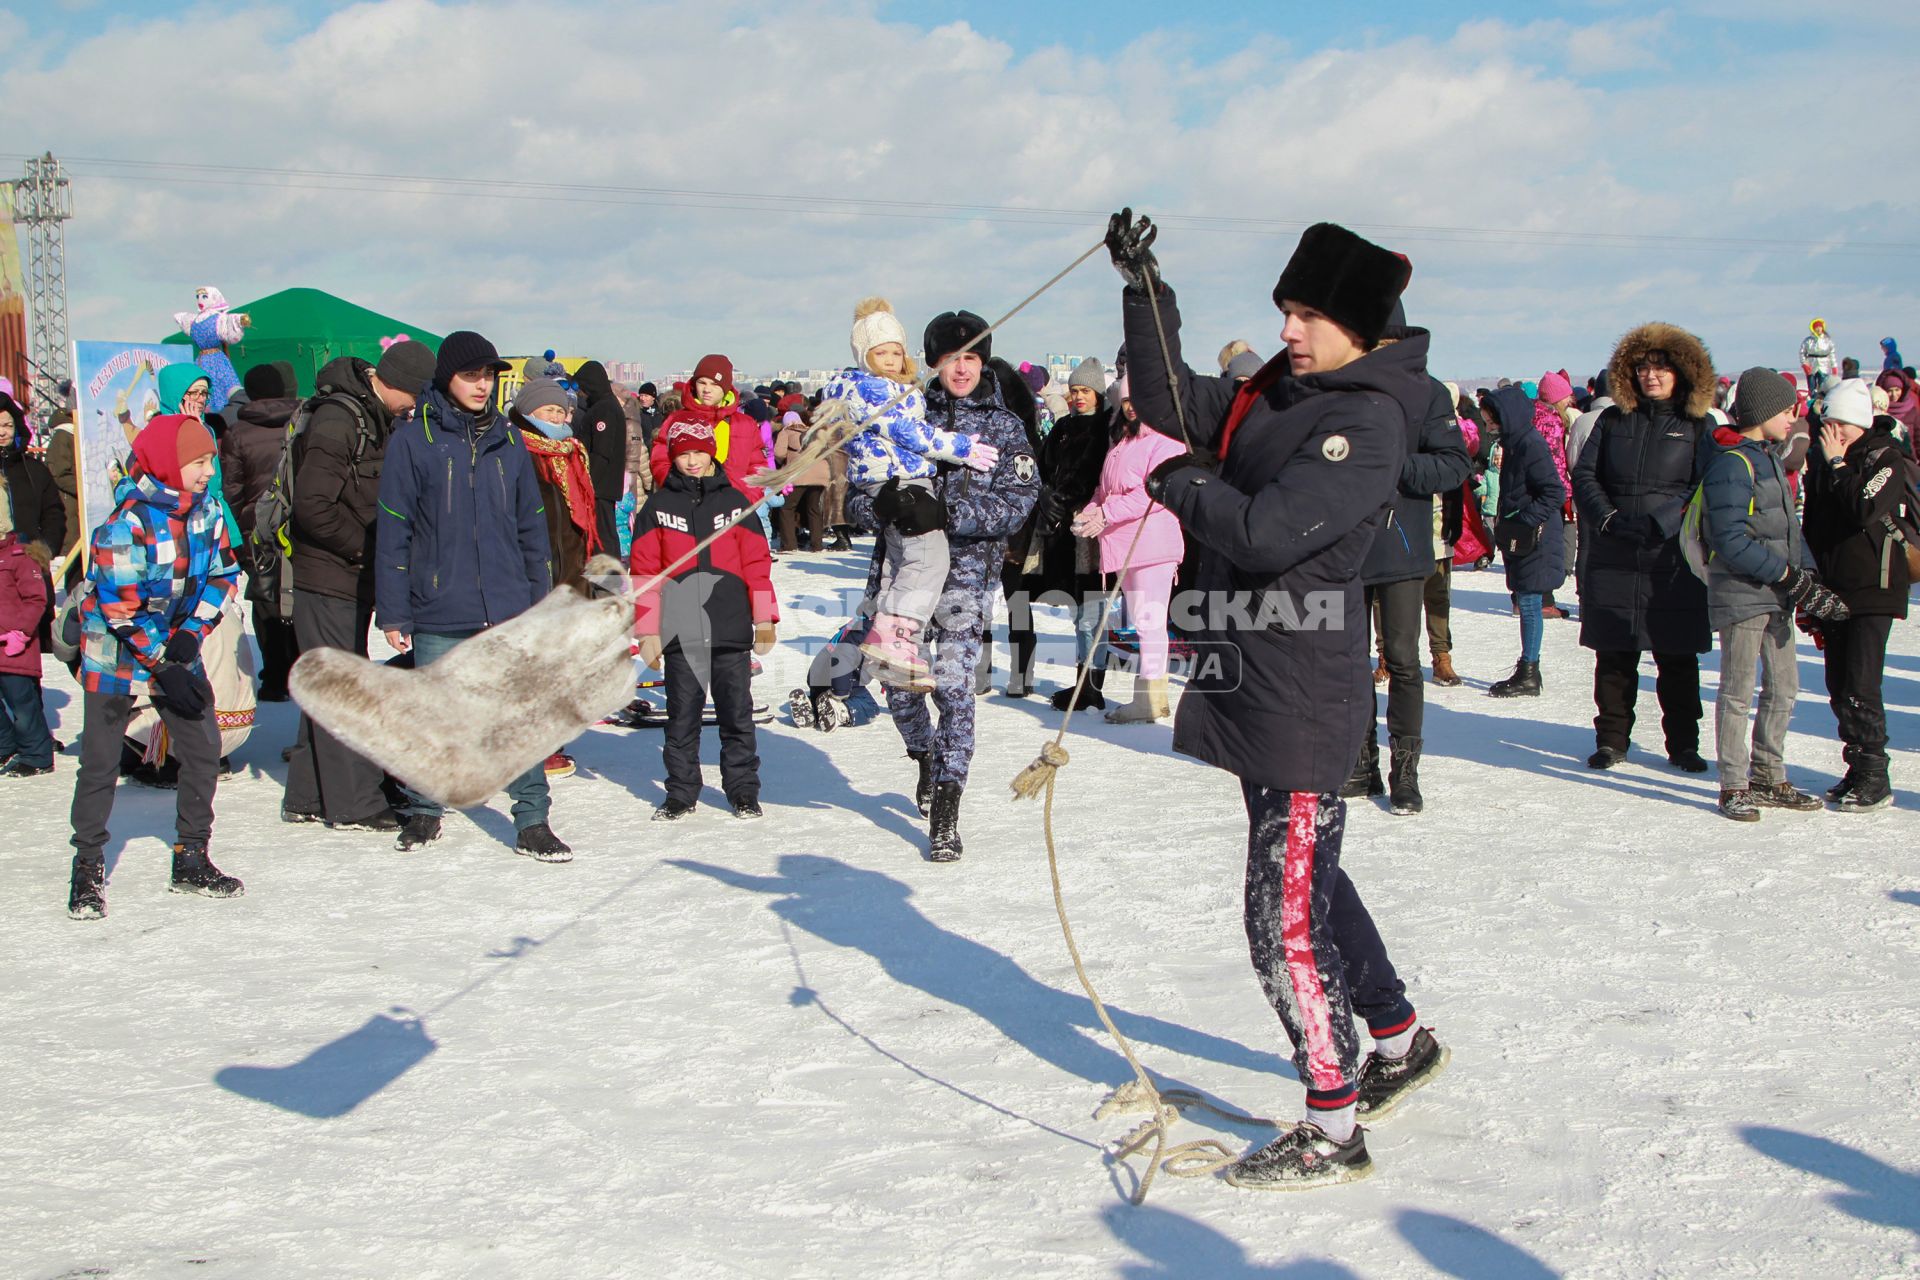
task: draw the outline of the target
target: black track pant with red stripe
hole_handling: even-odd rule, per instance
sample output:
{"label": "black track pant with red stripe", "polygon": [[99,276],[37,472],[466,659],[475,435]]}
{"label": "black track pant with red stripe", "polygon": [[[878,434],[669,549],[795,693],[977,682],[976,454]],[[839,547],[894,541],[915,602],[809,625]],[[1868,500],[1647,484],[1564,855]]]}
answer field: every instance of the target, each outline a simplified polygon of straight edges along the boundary
{"label": "black track pant with red stripe", "polygon": [[1385,1038],[1410,1028],[1416,1015],[1370,915],[1339,862],[1347,804],[1336,796],[1274,790],[1242,782],[1250,827],[1245,897],[1245,925],[1255,972],[1295,1047],[1292,1061],[1308,1092],[1308,1109],[1337,1109],[1354,1101],[1362,1048],[1353,1021],[1357,1014],[1375,1038]]}

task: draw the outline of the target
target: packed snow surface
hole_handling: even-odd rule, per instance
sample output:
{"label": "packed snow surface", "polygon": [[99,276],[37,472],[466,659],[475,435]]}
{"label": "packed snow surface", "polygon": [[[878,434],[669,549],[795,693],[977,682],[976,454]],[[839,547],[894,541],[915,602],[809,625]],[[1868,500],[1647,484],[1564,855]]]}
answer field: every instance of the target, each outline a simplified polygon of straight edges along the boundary
{"label": "packed snow surface", "polygon": [[[671,827],[648,822],[662,795],[659,732],[595,728],[575,745],[581,772],[555,784],[553,825],[579,857],[556,867],[513,855],[505,801],[452,818],[441,842],[403,856],[383,837],[278,821],[293,706],[269,705],[219,795],[214,860],[247,882],[245,898],[221,902],[165,893],[172,795],[121,786],[105,922],[65,918],[72,749],[51,777],[0,784],[0,890],[11,905],[0,943],[0,1273],[10,1277],[1231,1276],[1882,1276],[1920,1273],[1920,637],[1898,623],[1886,675],[1898,807],[1870,815],[1769,813],[1751,826],[1715,814],[1716,780],[1667,767],[1647,670],[1633,757],[1616,771],[1589,772],[1592,661],[1569,622],[1548,622],[1542,699],[1501,702],[1483,691],[1511,669],[1519,632],[1498,573],[1455,580],[1455,657],[1467,687],[1427,690],[1426,814],[1404,819],[1357,801],[1343,852],[1421,1011],[1454,1053],[1448,1073],[1368,1134],[1377,1173],[1356,1185],[1283,1196],[1160,1176],[1143,1208],[1127,1202],[1138,1172],[1105,1154],[1134,1121],[1092,1112],[1130,1074],[1076,983],[1051,902],[1038,805],[1010,803],[1008,784],[1056,725],[1042,699],[983,698],[959,864],[929,865],[899,739],[887,720],[823,735],[778,722],[760,730],[765,822],[736,822],[718,795],[714,731],[705,734],[710,788],[696,817]],[[1055,811],[1066,896],[1092,978],[1155,1076],[1251,1113],[1291,1120],[1301,1104],[1280,1028],[1250,972],[1239,913],[1246,824],[1234,778],[1172,754],[1168,726],[1117,727],[1076,715]],[[778,706],[864,571],[861,555],[785,556],[775,567],[788,615],[758,694]],[[1818,653],[1806,642],[1788,760],[1796,783],[1821,790],[1840,768]],[[47,698],[69,745],[80,731],[76,686],[49,661]],[[1194,1114],[1174,1135],[1252,1146],[1271,1134]],[[1043,623],[1072,658],[1064,615]],[[1046,691],[1072,668],[1041,666]]]}

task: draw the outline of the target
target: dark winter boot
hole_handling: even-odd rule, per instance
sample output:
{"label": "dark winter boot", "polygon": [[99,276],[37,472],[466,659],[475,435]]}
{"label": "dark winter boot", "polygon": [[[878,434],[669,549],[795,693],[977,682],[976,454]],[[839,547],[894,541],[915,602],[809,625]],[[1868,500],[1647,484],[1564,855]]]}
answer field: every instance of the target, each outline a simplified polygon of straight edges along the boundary
{"label": "dark winter boot", "polygon": [[1229,1184],[1246,1189],[1290,1190],[1355,1181],[1370,1175],[1373,1169],[1364,1141],[1364,1130],[1357,1127],[1349,1140],[1343,1143],[1334,1140],[1310,1122],[1301,1121],[1279,1138],[1227,1167],[1224,1177]]}
{"label": "dark winter boot", "polygon": [[1676,747],[1669,746],[1668,757],[1669,764],[1684,772],[1696,774],[1707,773],[1709,765],[1700,754],[1696,746],[1684,746]]}
{"label": "dark winter boot", "polygon": [[1826,791],[1827,799],[1837,804],[1858,785],[1860,772],[1859,757],[1859,749],[1850,744],[1843,746],[1843,758],[1846,762],[1847,767],[1842,778]]}
{"label": "dark winter boot", "polygon": [[796,688],[789,692],[788,705],[792,722],[797,728],[811,728],[815,726],[817,717],[812,694],[806,688]]}
{"label": "dark winter boot", "polygon": [[1860,774],[1855,784],[1837,803],[1837,808],[1844,812],[1862,812],[1880,809],[1891,804],[1892,798],[1889,775],[1889,758],[1884,752],[1862,747],[1855,752]]}
{"label": "dark winter boot", "polygon": [[918,772],[915,790],[915,802],[919,812],[923,817],[929,815],[933,797],[932,756],[931,751],[908,751],[908,757],[916,762]]}
{"label": "dark winter boot", "polygon": [[1587,758],[1588,768],[1603,770],[1612,768],[1625,760],[1627,753],[1623,750],[1609,746],[1597,746],[1594,753]]}
{"label": "dark winter boot", "polygon": [[1423,740],[1418,738],[1392,739],[1390,745],[1390,775],[1389,780],[1390,812],[1396,815],[1407,816],[1421,813],[1423,802],[1418,781],[1418,770]]}
{"label": "dark winter boot", "polygon": [[[1075,686],[1060,690],[1051,697],[1052,708],[1059,711],[1076,710],[1086,708],[1105,709],[1106,703],[1103,694],[1105,668],[1095,668],[1088,672],[1084,688],[1079,684],[1080,672],[1086,669],[1084,664],[1076,667]],[[1074,699],[1075,687],[1080,689],[1078,701]]]}
{"label": "dark winter boot", "polygon": [[409,852],[441,838],[442,818],[425,815],[413,815],[408,817],[396,840],[395,849],[402,852]]}
{"label": "dark winter boot", "polygon": [[516,833],[515,851],[529,856],[537,861],[555,863],[572,861],[573,853],[570,847],[560,840],[547,823],[538,823]]}
{"label": "dark winter boot", "polygon": [[959,811],[963,788],[959,782],[940,782],[933,786],[929,818],[929,861],[944,863],[958,861],[963,854],[963,846],[958,827]]}
{"label": "dark winter boot", "polygon": [[1370,730],[1369,740],[1362,747],[1352,772],[1340,792],[1340,797],[1350,799],[1384,795],[1386,791],[1379,769],[1377,730]]}
{"label": "dark winter boot", "polygon": [[181,842],[174,844],[170,888],[173,892],[198,894],[218,898],[229,898],[243,895],[244,885],[239,879],[222,873],[210,860],[206,844],[199,842]]}
{"label": "dark winter boot", "polygon": [[1540,696],[1542,689],[1539,662],[1517,661],[1513,674],[1506,679],[1494,683],[1487,689],[1490,696],[1504,698],[1527,696],[1532,697]]}
{"label": "dark winter boot", "polygon": [[104,890],[104,855],[101,849],[77,851],[72,860],[68,915],[77,920],[101,919],[105,913]]}

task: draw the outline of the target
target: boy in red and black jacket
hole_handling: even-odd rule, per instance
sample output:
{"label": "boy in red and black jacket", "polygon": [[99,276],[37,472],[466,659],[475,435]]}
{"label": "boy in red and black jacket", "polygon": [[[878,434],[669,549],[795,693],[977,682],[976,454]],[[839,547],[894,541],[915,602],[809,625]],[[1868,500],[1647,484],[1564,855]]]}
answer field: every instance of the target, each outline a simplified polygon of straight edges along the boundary
{"label": "boy in red and black jacket", "polygon": [[[652,667],[664,657],[668,716],[663,747],[667,796],[654,820],[675,821],[692,813],[702,786],[699,741],[704,703],[711,688],[722,747],[722,786],[736,818],[761,818],[749,649],[762,655],[773,648],[778,611],[770,580],[770,555],[759,518],[750,515],[640,598],[635,614],[642,658]],[[716,443],[712,426],[695,418],[666,423],[660,432],[669,460],[664,480],[637,516],[630,565],[637,581],[657,575],[751,503],[715,465]]]}

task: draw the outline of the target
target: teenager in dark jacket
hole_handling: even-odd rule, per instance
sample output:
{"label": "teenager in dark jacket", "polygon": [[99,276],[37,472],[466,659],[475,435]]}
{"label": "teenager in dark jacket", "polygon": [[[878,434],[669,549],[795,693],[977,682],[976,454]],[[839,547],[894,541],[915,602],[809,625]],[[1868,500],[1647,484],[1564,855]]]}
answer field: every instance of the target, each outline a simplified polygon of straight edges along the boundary
{"label": "teenager in dark jacket", "polygon": [[[1742,374],[1737,385],[1734,426],[1716,428],[1702,483],[1703,533],[1712,554],[1706,563],[1710,619],[1721,640],[1721,680],[1715,706],[1721,814],[1736,821],[1758,821],[1762,806],[1814,811],[1821,801],[1791,786],[1785,772],[1784,743],[1799,686],[1793,615],[1796,605],[1825,620],[1845,608],[1814,578],[1779,449],[1787,441],[1796,415],[1796,390],[1771,369],[1753,367]],[[1758,714],[1748,734],[1757,668],[1762,678]]]}
{"label": "teenager in dark jacket", "polygon": [[[1383,1115],[1442,1068],[1446,1054],[1418,1020],[1372,920],[1340,863],[1347,805],[1337,794],[1363,741],[1372,703],[1360,569],[1402,474],[1409,420],[1423,414],[1429,399],[1426,334],[1376,348],[1410,272],[1405,260],[1331,223],[1308,228],[1271,296],[1285,315],[1285,351],[1236,391],[1180,362],[1180,318],[1173,293],[1159,283],[1146,232],[1122,212],[1109,229],[1109,248],[1127,285],[1123,306],[1132,396],[1144,419],[1179,424],[1157,334],[1164,328],[1193,452],[1155,468],[1149,489],[1205,548],[1201,585],[1212,608],[1252,595],[1261,612],[1237,627],[1216,616],[1204,637],[1215,652],[1238,653],[1237,670],[1197,669],[1177,709],[1174,748],[1239,776],[1249,818],[1244,917],[1254,968],[1294,1047],[1293,1062],[1307,1089],[1307,1119],[1227,1170],[1235,1186],[1287,1188],[1350,1180],[1372,1170],[1357,1115]],[[1366,1020],[1375,1048],[1363,1067],[1354,1016]]]}
{"label": "teenager in dark jacket", "polygon": [[[550,587],[547,527],[531,460],[517,429],[493,405],[497,373],[509,367],[486,338],[468,330],[445,337],[417,417],[396,430],[389,443],[380,481],[376,581],[377,620],[392,648],[412,655],[416,669],[443,657],[468,637],[516,617],[546,595]],[[538,762],[509,784],[517,851],[544,862],[570,861],[572,853],[549,826],[550,791],[543,765]],[[443,806],[409,790],[410,812],[395,846],[405,852],[440,838]]]}
{"label": "teenager in dark jacket", "polygon": [[67,541],[66,515],[60,492],[47,465],[25,452],[28,437],[23,414],[12,400],[0,393],[0,474],[4,480],[14,531],[23,544],[41,543],[52,558]]}
{"label": "teenager in dark jacket", "polygon": [[1906,499],[1907,479],[1900,446],[1891,433],[1891,419],[1874,417],[1866,383],[1851,378],[1827,394],[1815,457],[1807,466],[1804,533],[1824,584],[1844,601],[1852,615],[1847,621],[1817,623],[1824,645],[1826,683],[1848,767],[1845,776],[1827,794],[1843,811],[1878,809],[1891,802],[1887,749],[1888,731],[1882,690],[1886,649],[1893,620],[1907,618],[1911,583],[1904,548],[1887,523]]}
{"label": "teenager in dark jacket", "polygon": [[594,491],[597,538],[600,546],[614,548],[620,546],[615,510],[626,489],[628,426],[624,410],[602,362],[588,359],[573,375],[581,396],[572,425],[573,434],[586,448]]}
{"label": "teenager in dark jacket", "polygon": [[[1415,815],[1424,808],[1417,772],[1423,746],[1424,694],[1419,648],[1427,579],[1436,572],[1433,525],[1434,496],[1458,490],[1471,474],[1472,464],[1455,413],[1454,398],[1442,383],[1427,374],[1426,402],[1407,417],[1404,461],[1397,486],[1361,571],[1372,616],[1377,607],[1384,666],[1390,675],[1386,711],[1390,754],[1389,785],[1391,813]],[[1370,721],[1366,742],[1343,794],[1350,797],[1381,794],[1376,723]],[[1427,330],[1409,327],[1403,311],[1397,309],[1380,341],[1382,346],[1416,337],[1431,340]]]}
{"label": "teenager in dark jacket", "polygon": [[1594,680],[1596,747],[1588,766],[1605,770],[1626,758],[1635,717],[1641,655],[1651,649],[1658,672],[1657,685],[1667,759],[1685,772],[1704,773],[1708,766],[1699,753],[1699,655],[1712,647],[1705,588],[1688,566],[1677,542],[1685,507],[1698,485],[1710,440],[1709,411],[1717,385],[1710,354],[1697,337],[1675,326],[1651,322],[1623,336],[1609,361],[1608,379],[1616,404],[1597,419],[1573,469],[1573,487],[1581,527],[1580,644],[1597,652]]}
{"label": "teenager in dark jacket", "polygon": [[[923,336],[923,354],[939,374],[927,393],[927,420],[937,427],[975,437],[998,450],[998,462],[989,473],[943,464],[934,480],[934,493],[944,511],[951,567],[927,637],[933,648],[933,694],[888,689],[889,711],[918,772],[916,802],[929,819],[928,860],[944,862],[959,860],[965,849],[958,827],[960,806],[975,746],[976,676],[1009,538],[1027,521],[1040,490],[1039,470],[1022,417],[1009,406],[1004,383],[1020,376],[1007,363],[992,360],[990,338],[961,355],[958,350],[988,326],[972,311],[944,312],[928,324]],[[848,517],[876,532],[888,515],[876,511],[873,497],[854,489],[847,498]],[[869,572],[868,597],[878,590],[884,538]]]}
{"label": "teenager in dark jacket", "polygon": [[[279,703],[288,699],[287,678],[299,651],[292,619],[279,617],[263,600],[250,555],[256,504],[272,484],[286,439],[286,429],[301,404],[289,379],[292,367],[284,362],[252,366],[243,377],[243,392],[231,399],[222,414],[228,424],[219,441],[224,490],[240,531],[240,559],[247,568],[255,638],[260,650],[258,701]],[[267,571],[277,573],[277,564]]]}
{"label": "teenager in dark jacket", "polygon": [[[736,818],[762,818],[749,651],[765,654],[773,648],[778,611],[770,579],[771,552],[758,516],[750,514],[709,547],[674,570],[669,580],[642,593],[635,612],[642,659],[649,667],[664,664],[668,716],[663,745],[667,796],[653,818],[674,822],[694,812],[702,786],[699,747],[703,710],[711,689],[720,739],[722,788]],[[691,417],[665,427],[669,472],[636,518],[631,567],[636,583],[664,572],[750,503],[716,464],[714,431],[707,422]]]}
{"label": "teenager in dark jacket", "polygon": [[[436,357],[423,342],[392,343],[376,366],[356,357],[341,357],[323,366],[316,377],[316,395],[305,431],[295,442],[292,517],[293,628],[299,649],[338,648],[366,657],[374,610],[378,491],[393,423],[409,415],[431,381]],[[281,817],[288,822],[323,822],[332,828],[393,832],[402,824],[382,793],[383,772],[302,714],[289,764]]]}
{"label": "teenager in dark jacket", "polygon": [[1501,424],[1502,457],[1496,527],[1512,524],[1528,531],[1526,550],[1502,551],[1507,582],[1519,612],[1521,627],[1521,656],[1511,676],[1490,686],[1489,695],[1497,697],[1538,696],[1543,688],[1539,668],[1546,596],[1561,585],[1566,577],[1563,525],[1567,495],[1549,444],[1536,425],[1533,405],[1520,387],[1510,386],[1496,389],[1488,401]]}

